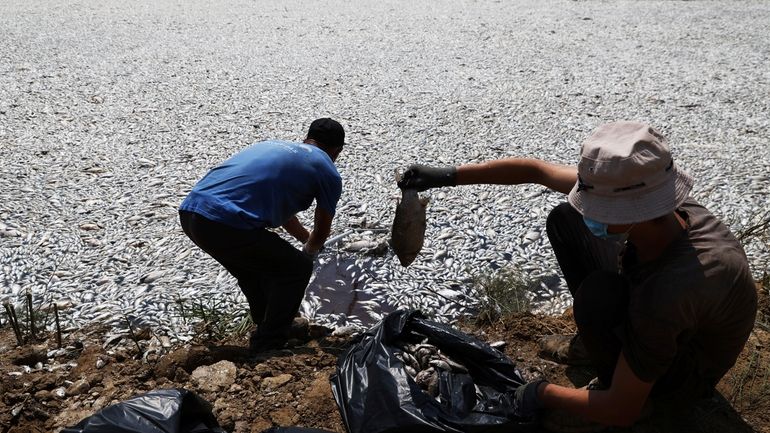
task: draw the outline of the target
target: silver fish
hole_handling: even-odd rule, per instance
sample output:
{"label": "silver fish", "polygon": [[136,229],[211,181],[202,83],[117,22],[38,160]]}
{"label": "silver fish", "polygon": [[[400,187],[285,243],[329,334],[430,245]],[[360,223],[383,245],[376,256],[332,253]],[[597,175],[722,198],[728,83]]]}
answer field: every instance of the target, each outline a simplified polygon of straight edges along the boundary
{"label": "silver fish", "polygon": [[397,256],[402,266],[407,267],[412,263],[420,251],[423,245],[426,226],[426,209],[429,199],[419,197],[418,193],[416,189],[402,189],[402,198],[397,207],[391,233],[391,245]]}
{"label": "silver fish", "polygon": [[440,359],[434,359],[430,361],[429,360],[429,365],[436,368],[447,371],[452,371],[452,368],[450,364],[444,360]]}
{"label": "silver fish", "polygon": [[437,397],[439,394],[438,379],[438,375],[436,371],[432,367],[425,370],[420,371],[414,378],[416,383],[424,390],[428,392],[432,397]]}

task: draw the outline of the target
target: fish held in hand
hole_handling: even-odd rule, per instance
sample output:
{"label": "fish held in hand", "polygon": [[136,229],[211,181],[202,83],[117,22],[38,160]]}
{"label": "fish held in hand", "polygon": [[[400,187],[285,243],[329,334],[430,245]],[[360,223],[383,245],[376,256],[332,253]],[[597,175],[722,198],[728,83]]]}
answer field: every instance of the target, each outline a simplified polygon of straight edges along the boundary
{"label": "fish held in hand", "polygon": [[391,245],[403,267],[407,267],[413,262],[420,251],[423,245],[426,226],[426,209],[429,199],[419,197],[418,193],[416,189],[402,189],[402,198],[397,207],[391,233]]}

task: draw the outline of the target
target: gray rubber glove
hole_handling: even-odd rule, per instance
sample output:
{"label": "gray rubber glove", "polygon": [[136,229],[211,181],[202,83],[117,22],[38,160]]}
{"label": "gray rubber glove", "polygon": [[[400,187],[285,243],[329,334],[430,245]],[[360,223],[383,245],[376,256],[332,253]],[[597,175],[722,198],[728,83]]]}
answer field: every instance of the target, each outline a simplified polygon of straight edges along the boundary
{"label": "gray rubber glove", "polygon": [[525,418],[534,418],[538,416],[538,412],[542,409],[542,404],[538,398],[538,389],[540,385],[548,382],[543,379],[539,379],[521,386],[515,391],[515,414],[520,417]]}
{"label": "gray rubber glove", "polygon": [[415,189],[422,191],[432,188],[448,186],[456,186],[456,177],[457,171],[456,167],[433,167],[417,164],[412,164],[406,171],[398,183],[398,187],[402,189]]}

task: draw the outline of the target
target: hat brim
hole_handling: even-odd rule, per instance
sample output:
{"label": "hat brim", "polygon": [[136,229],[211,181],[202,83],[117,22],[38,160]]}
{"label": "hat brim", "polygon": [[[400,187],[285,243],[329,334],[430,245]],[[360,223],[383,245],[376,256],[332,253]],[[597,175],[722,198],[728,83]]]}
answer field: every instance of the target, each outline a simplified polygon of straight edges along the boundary
{"label": "hat brim", "polygon": [[568,195],[568,201],[576,210],[584,216],[599,222],[609,224],[630,224],[648,221],[672,212],[686,200],[692,188],[693,178],[675,165],[671,177],[656,188],[641,195],[615,196],[599,195],[589,190],[579,190],[577,181]]}

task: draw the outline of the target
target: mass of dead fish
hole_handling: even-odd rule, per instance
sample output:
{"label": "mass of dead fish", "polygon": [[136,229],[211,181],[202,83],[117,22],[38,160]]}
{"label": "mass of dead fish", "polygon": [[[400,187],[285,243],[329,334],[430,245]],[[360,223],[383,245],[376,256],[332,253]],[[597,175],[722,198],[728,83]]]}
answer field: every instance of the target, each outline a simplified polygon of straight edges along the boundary
{"label": "mass of dead fish", "polygon": [[403,363],[405,371],[410,375],[421,388],[433,397],[439,396],[438,381],[438,376],[440,371],[447,371],[455,373],[468,373],[468,369],[463,365],[453,360],[440,351],[437,347],[428,343],[427,339],[417,344],[413,344],[401,342],[397,344],[398,349],[394,353],[395,357]]}
{"label": "mass of dead fish", "polygon": [[[99,322],[125,334],[128,321],[179,341],[192,339],[195,327],[179,312],[178,301],[197,301],[226,315],[245,314],[246,302],[233,277],[197,247],[181,232],[176,207],[205,172],[254,140],[270,138],[297,140],[324,96],[353,93],[343,105],[334,97],[328,111],[344,110],[351,143],[338,162],[344,186],[326,249],[316,257],[315,272],[332,270],[333,278],[350,284],[334,286],[361,300],[356,311],[338,310],[332,289],[310,282],[301,312],[322,325],[363,328],[395,308],[418,308],[447,323],[468,312],[481,297],[473,285],[474,278],[511,265],[533,281],[532,302],[540,312],[559,313],[572,303],[545,231],[546,216],[565,196],[536,185],[467,185],[421,192],[399,191],[390,174],[417,162],[433,165],[477,163],[511,155],[568,163],[577,160],[579,141],[600,117],[585,117],[585,103],[593,91],[570,93],[575,80],[543,80],[534,70],[552,71],[553,60],[565,55],[559,43],[543,46],[543,55],[528,57],[528,69],[511,81],[510,71],[521,71],[518,56],[496,56],[501,52],[528,52],[528,38],[502,38],[498,44],[484,44],[485,32],[469,31],[463,44],[490,48],[475,53],[474,63],[496,66],[472,71],[446,54],[446,32],[428,32],[420,69],[398,50],[384,51],[376,63],[389,66],[373,75],[370,65],[316,50],[311,58],[285,55],[285,50],[265,49],[259,63],[302,72],[307,64],[321,64],[340,80],[322,80],[312,86],[300,75],[273,74],[269,68],[221,68],[219,58],[243,60],[241,43],[226,44],[216,56],[182,56],[173,62],[158,62],[157,44],[141,44],[133,52],[141,79],[120,79],[123,69],[101,69],[93,87],[107,93],[84,96],[79,104],[66,89],[82,89],[80,74],[57,73],[59,67],[72,71],[92,69],[89,56],[59,56],[52,62],[40,53],[78,52],[77,37],[43,38],[32,44],[10,42],[7,63],[25,66],[4,69],[0,115],[0,298],[23,309],[25,292],[31,292],[36,308],[59,302],[64,330]],[[701,173],[692,194],[716,215],[727,215],[734,230],[756,225],[770,198],[770,152],[766,150],[767,118],[756,114],[767,93],[763,67],[729,68],[753,57],[738,48],[721,53],[727,60],[714,65],[714,74],[732,77],[741,72],[745,91],[735,94],[728,85],[717,88],[711,102],[732,99],[731,116],[720,116],[721,110],[702,107],[698,121],[674,122],[671,126],[682,139],[675,150],[690,172]],[[698,67],[685,80],[663,68],[646,70],[657,84],[673,93],[667,100],[688,99],[700,82]],[[361,8],[349,1],[350,17],[336,31],[352,47],[364,46],[371,36],[359,30]],[[172,38],[161,45],[170,52],[211,53],[210,38]],[[397,14],[384,13],[384,38],[394,46],[409,45],[410,32],[398,32]],[[755,273],[767,268],[767,245],[752,241],[744,246]],[[654,23],[618,42],[627,48],[655,42]],[[704,152],[704,143],[721,143],[726,138],[740,141],[740,152]],[[423,228],[401,231],[402,219],[393,217],[395,208],[410,208],[411,221],[423,221]],[[121,65],[121,44],[103,45],[103,65]],[[6,20],[9,38],[23,38],[25,20]],[[548,95],[562,95],[561,123],[542,104],[556,101]],[[762,34],[767,21],[757,17],[744,23],[750,34]],[[434,17],[438,24],[477,27],[478,19],[450,23],[450,15]],[[585,70],[581,63],[564,62],[565,77]],[[236,25],[220,29],[237,42],[245,35]],[[306,33],[287,31],[287,46],[295,45]],[[157,85],[140,87],[152,77],[178,77]],[[478,9],[482,20],[501,11],[497,7]],[[307,228],[313,225],[312,211],[297,215]],[[384,235],[392,229],[393,251],[383,246]],[[598,66],[613,62],[611,54],[593,59]],[[137,29],[154,28],[150,20],[138,19]],[[425,225],[422,205],[430,197],[429,218]],[[302,23],[306,12],[298,8],[292,22]],[[312,102],[296,110],[297,94]],[[237,97],[229,98],[221,90],[238,88]],[[660,110],[677,110],[676,104],[660,104]],[[554,9],[553,19],[572,12]],[[56,30],[77,33],[79,25]],[[70,19],[78,19],[78,8],[72,8]],[[407,10],[422,2],[404,2]]]}

